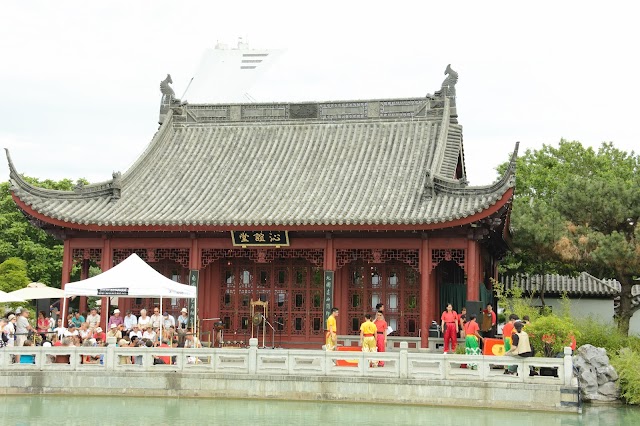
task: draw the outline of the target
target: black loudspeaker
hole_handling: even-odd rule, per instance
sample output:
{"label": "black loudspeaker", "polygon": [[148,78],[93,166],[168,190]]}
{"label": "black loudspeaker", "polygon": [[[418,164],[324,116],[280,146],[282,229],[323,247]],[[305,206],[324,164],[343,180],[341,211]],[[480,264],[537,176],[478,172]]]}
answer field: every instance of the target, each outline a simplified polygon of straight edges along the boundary
{"label": "black loudspeaker", "polygon": [[[467,301],[465,307],[466,305],[467,311],[467,318],[468,320],[470,314],[475,314],[479,319],[482,312],[483,306],[482,308],[482,303],[479,301]],[[477,321],[480,322],[480,320]]]}
{"label": "black loudspeaker", "polygon": [[36,318],[36,322],[38,317],[38,312],[43,311],[45,315],[45,318],[48,318],[50,314],[50,299],[37,299],[36,302],[36,312],[31,315],[32,318]]}

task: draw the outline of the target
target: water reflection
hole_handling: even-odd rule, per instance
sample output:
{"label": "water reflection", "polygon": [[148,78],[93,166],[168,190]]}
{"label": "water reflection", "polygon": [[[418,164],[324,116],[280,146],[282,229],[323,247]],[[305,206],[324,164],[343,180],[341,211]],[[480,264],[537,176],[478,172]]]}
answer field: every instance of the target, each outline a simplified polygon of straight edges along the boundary
{"label": "water reflection", "polygon": [[476,426],[509,423],[521,426],[534,425],[640,425],[640,408],[620,407],[586,407],[583,415],[571,414],[478,409],[462,409],[446,407],[422,407],[399,405],[327,402],[305,402],[262,400],[238,400],[156,397],[146,398],[132,396],[104,397],[26,396],[0,396],[0,422],[4,425],[78,425],[151,424],[155,425],[210,424],[239,426],[252,423],[283,426],[288,425],[347,425],[351,426],[379,424],[388,425],[420,425],[457,426],[469,424]]}

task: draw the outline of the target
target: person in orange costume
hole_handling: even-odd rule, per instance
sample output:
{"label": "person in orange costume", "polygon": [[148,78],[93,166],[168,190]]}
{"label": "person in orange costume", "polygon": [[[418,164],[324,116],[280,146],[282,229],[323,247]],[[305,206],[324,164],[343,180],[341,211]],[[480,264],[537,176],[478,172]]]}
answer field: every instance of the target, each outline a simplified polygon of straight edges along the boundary
{"label": "person in orange costume", "polygon": [[[377,352],[385,352],[387,343],[387,331],[388,325],[381,310],[376,313],[376,318],[374,322],[376,326],[377,330],[376,334]],[[378,364],[379,368],[384,366],[384,361],[379,361]]]}
{"label": "person in orange costume", "polygon": [[443,313],[441,317],[441,326],[444,331],[445,329],[444,340],[444,351],[445,355],[448,351],[447,348],[450,347],[450,351],[455,352],[457,346],[457,342],[458,326],[459,320],[457,312],[453,310],[451,303],[447,303],[446,309]]}

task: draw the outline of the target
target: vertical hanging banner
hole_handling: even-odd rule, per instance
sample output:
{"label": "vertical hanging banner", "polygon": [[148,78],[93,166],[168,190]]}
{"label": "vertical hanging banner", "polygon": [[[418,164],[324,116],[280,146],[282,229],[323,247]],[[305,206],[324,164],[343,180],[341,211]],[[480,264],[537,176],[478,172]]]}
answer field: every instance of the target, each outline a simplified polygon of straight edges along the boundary
{"label": "vertical hanging banner", "polygon": [[333,305],[334,278],[334,271],[324,270],[324,304],[323,302],[324,309],[324,314],[323,318],[324,324],[324,329],[326,329],[326,323],[327,319],[331,313]]}
{"label": "vertical hanging banner", "polygon": [[[196,308],[197,298],[189,299],[189,321],[192,325],[196,325]],[[198,294],[199,270],[189,270],[189,285],[196,287],[196,295]]]}

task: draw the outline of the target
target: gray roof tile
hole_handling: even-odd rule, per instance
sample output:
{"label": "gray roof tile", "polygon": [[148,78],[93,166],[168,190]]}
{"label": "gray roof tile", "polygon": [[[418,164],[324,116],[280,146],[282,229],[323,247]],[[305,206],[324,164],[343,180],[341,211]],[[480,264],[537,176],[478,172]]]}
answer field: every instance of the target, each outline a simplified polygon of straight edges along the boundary
{"label": "gray roof tile", "polygon": [[[36,211],[48,217],[76,224],[106,226],[150,225],[253,226],[410,224],[415,225],[442,223],[472,215],[493,206],[514,184],[514,166],[492,186],[466,187],[466,175],[459,181],[453,176],[462,148],[462,127],[449,119],[449,99],[422,98],[402,101],[415,107],[416,114],[407,116],[405,109],[395,117],[391,112],[383,117],[335,116],[342,111],[339,103],[333,102],[320,105],[329,115],[303,120],[283,119],[283,115],[258,121],[252,116],[234,121],[227,117],[242,115],[245,108],[271,110],[273,105],[255,104],[251,105],[209,106],[215,109],[234,108],[241,113],[221,115],[225,119],[198,118],[192,111],[204,111],[208,106],[182,106],[169,113],[147,149],[126,173],[110,181],[88,186],[73,192],[52,191],[31,187],[16,171],[9,157],[13,194]],[[343,102],[351,104],[363,105],[391,101]],[[283,114],[289,114],[289,105],[277,104]],[[435,107],[424,109],[425,102]]]}
{"label": "gray roof tile", "polygon": [[552,294],[560,294],[565,292],[570,295],[615,296],[619,294],[621,287],[620,283],[614,279],[599,279],[583,271],[580,275],[573,277],[557,274],[535,275],[530,275],[500,276],[500,282],[507,288],[511,288],[516,284],[525,291],[529,292],[533,291],[540,292],[544,283],[545,293]]}

